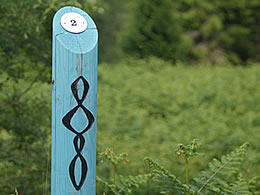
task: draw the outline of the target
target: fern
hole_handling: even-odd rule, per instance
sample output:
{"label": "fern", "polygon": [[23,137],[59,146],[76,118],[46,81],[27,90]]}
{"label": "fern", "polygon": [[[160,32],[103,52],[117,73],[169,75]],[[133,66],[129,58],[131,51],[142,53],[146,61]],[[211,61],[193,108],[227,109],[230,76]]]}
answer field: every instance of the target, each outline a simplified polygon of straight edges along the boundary
{"label": "fern", "polygon": [[[147,183],[151,180],[156,184],[155,186],[159,189],[161,194],[187,194],[185,195],[194,194],[217,194],[232,195],[236,194],[243,195],[253,195],[257,194],[255,190],[257,178],[253,178],[249,181],[245,179],[239,171],[240,171],[239,167],[246,153],[249,144],[245,143],[237,149],[229,154],[222,156],[220,160],[214,159],[209,164],[209,169],[200,173],[199,176],[193,179],[194,183],[189,185],[187,170],[188,160],[195,156],[200,155],[197,151],[200,146],[195,139],[191,144],[186,145],[178,144],[177,155],[184,157],[186,165],[186,183],[184,183],[173,174],[169,173],[170,172],[147,156],[144,160],[145,165],[150,169],[150,173],[136,176],[119,176],[116,182],[114,177],[113,182],[106,181],[98,177],[97,176],[97,181],[107,187],[111,193],[116,195],[133,194],[135,188],[138,188],[142,185]],[[115,155],[110,148],[104,153],[100,153],[101,157],[109,161],[114,166],[125,160],[126,154]]]}
{"label": "fern", "polygon": [[147,183],[151,177],[151,174],[142,174],[144,175],[130,176],[120,176],[120,180],[114,184],[115,183],[110,183],[99,177],[97,177],[97,182],[101,183],[108,188],[110,192],[113,192],[113,194],[118,195],[129,194],[133,194],[133,190],[140,187],[140,185]]}
{"label": "fern", "polygon": [[228,180],[230,177],[239,171],[239,167],[249,145],[250,144],[246,143],[239,148],[229,154],[222,156],[221,160],[214,159],[210,164],[209,162],[209,169],[205,171],[202,172],[199,176],[199,177],[194,179],[195,181],[200,187],[197,192],[199,193],[205,190],[217,193],[221,193],[222,192],[229,187]]}
{"label": "fern", "polygon": [[97,177],[97,182],[101,183],[102,184],[109,189],[109,191],[116,195],[129,194],[133,194],[133,189],[138,188],[143,184],[147,183],[150,179],[151,178],[151,174],[145,174],[134,176],[124,176],[120,175],[119,177],[116,177],[116,167],[122,163],[124,162],[128,162],[126,153],[119,154],[115,154],[112,149],[108,148],[103,152],[99,153],[99,156],[101,160],[101,162],[107,161],[111,164],[113,169],[112,176],[112,181],[107,181],[99,177]]}
{"label": "fern", "polygon": [[[243,159],[249,145],[247,142],[237,149],[229,154],[222,156],[221,160],[213,159],[213,161],[209,163],[209,169],[200,173],[198,177],[194,179],[195,183],[194,185],[190,185],[186,180],[186,184],[182,183],[175,175],[171,174],[163,167],[149,158],[145,158],[145,162],[151,171],[152,177],[155,182],[162,193],[187,194],[222,194],[229,195],[233,194],[246,195],[254,194],[256,180],[255,178],[249,181],[243,178],[241,174],[239,174],[236,181],[232,183],[232,179],[239,173],[239,167]],[[190,150],[192,149],[192,144],[187,145],[179,144],[178,147],[177,154],[184,157],[186,161],[190,158],[196,155],[197,151]]]}
{"label": "fern", "polygon": [[250,191],[250,183],[246,181],[246,179],[240,174],[239,173],[238,180],[233,183],[231,183],[231,185],[226,188],[223,189],[224,194],[229,195],[233,194],[246,195],[250,195],[254,194]]}
{"label": "fern", "polygon": [[151,174],[142,174],[144,175],[130,176],[120,176],[120,182],[118,186],[120,187],[119,193],[123,192],[127,194],[131,194],[133,193],[133,189],[138,188],[142,185],[148,183],[151,177]]}
{"label": "fern", "polygon": [[256,195],[259,195],[260,193],[260,191],[257,191],[257,182],[259,182],[259,176],[256,176],[252,178],[248,181],[248,188],[250,191],[251,192]]}
{"label": "fern", "polygon": [[96,179],[96,181],[102,184],[108,188],[109,190],[110,191],[114,193],[116,195],[120,195],[120,193],[119,193],[116,185],[114,184],[112,184],[97,176]]}
{"label": "fern", "polygon": [[169,173],[166,169],[155,162],[151,159],[147,157],[144,160],[146,165],[150,170],[152,175],[152,179],[156,182],[157,186],[161,191],[161,193],[168,193],[173,192],[179,194],[183,194],[187,192],[191,193],[189,194],[193,194],[195,193],[193,190],[189,189],[187,185],[182,183],[175,175]]}

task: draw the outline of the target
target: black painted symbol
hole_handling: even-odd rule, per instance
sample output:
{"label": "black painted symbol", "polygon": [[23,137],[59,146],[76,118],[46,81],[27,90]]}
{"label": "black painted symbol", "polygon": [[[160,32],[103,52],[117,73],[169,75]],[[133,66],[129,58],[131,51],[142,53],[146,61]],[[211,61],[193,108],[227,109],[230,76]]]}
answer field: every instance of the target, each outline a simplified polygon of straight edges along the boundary
{"label": "black painted symbol", "polygon": [[[85,80],[83,76],[80,76],[72,83],[71,88],[74,97],[77,102],[78,105],[75,107],[70,111],[63,117],[62,121],[65,127],[66,127],[71,131],[76,134],[76,135],[73,141],[74,146],[76,153],[76,155],[72,160],[69,167],[69,174],[73,185],[77,191],[81,188],[86,178],[88,169],[87,163],[85,159],[81,154],[81,152],[83,149],[85,142],[83,135],[86,132],[90,129],[95,120],[93,115],[85,106],[84,108],[83,102],[87,95],[89,89],[89,85],[87,81]],[[71,124],[71,120],[79,108],[81,108],[86,116],[88,120],[88,124],[86,128],[79,132],[72,127]],[[81,162],[81,177],[78,184],[77,183],[75,177],[75,165],[78,158]],[[83,93],[81,99],[78,94],[77,86],[80,81],[81,79],[83,83]]]}
{"label": "black painted symbol", "polygon": [[77,26],[76,20],[70,20],[71,24],[72,22],[71,26]]}

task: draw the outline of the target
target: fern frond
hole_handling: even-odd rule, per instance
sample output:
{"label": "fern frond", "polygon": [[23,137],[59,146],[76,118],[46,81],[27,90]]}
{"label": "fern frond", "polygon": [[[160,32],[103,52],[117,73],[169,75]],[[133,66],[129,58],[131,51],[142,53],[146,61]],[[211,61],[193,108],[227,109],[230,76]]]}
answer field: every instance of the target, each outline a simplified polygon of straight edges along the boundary
{"label": "fern frond", "polygon": [[121,195],[118,191],[117,186],[115,184],[111,184],[101,178],[97,176],[96,181],[103,184],[105,186],[112,192],[116,195]]}
{"label": "fern frond", "polygon": [[257,189],[257,184],[259,181],[260,177],[258,176],[256,176],[252,178],[248,181],[248,187],[250,191],[251,193],[252,191],[255,195],[258,194],[259,195],[260,193],[260,191],[257,191],[256,187]]}
{"label": "fern frond", "polygon": [[122,192],[126,192],[127,194],[131,194],[133,192],[133,188],[139,188],[140,186],[140,185],[148,183],[151,177],[151,174],[142,174],[144,175],[130,176],[120,176],[120,188],[119,193]]}
{"label": "fern frond", "polygon": [[238,176],[238,180],[236,181],[226,188],[223,189],[223,192],[227,195],[239,194],[240,195],[251,195],[254,193],[250,192],[250,183],[246,181],[246,180],[241,174]]}
{"label": "fern frond", "polygon": [[193,194],[196,192],[191,189],[188,188],[186,184],[183,184],[180,180],[179,181],[175,175],[169,173],[169,171],[151,159],[147,157],[144,160],[146,166],[150,169],[152,177],[153,180],[157,183],[157,187],[161,190],[161,193],[169,193],[173,192],[179,194],[183,194],[187,192],[191,193],[189,194]]}
{"label": "fern frond", "polygon": [[150,180],[151,176],[151,174],[142,174],[144,175],[130,176],[120,176],[120,180],[116,183],[114,185],[114,183],[112,184],[106,181],[99,177],[97,177],[97,182],[101,183],[106,187],[110,190],[109,191],[116,195],[128,194],[132,194],[134,188],[139,188],[140,186],[141,185],[146,183]]}
{"label": "fern frond", "polygon": [[227,180],[230,176],[239,171],[239,166],[241,163],[249,145],[248,143],[245,143],[237,149],[229,154],[225,155],[221,157],[221,160],[213,159],[213,160],[209,165],[209,170],[205,171],[202,172],[199,176],[199,177],[194,179],[196,183],[200,186],[201,186],[197,192],[199,193],[206,189],[206,190],[211,191],[216,193],[220,193],[223,192],[223,189],[227,189],[229,185]]}

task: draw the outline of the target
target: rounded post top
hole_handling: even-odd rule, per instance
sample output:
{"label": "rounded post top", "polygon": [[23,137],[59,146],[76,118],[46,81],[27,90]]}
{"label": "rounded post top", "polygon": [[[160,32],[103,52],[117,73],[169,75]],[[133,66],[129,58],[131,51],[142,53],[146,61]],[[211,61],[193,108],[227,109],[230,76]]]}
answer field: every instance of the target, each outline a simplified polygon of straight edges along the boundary
{"label": "rounded post top", "polygon": [[55,15],[53,19],[53,41],[59,41],[62,46],[71,52],[75,53],[82,54],[86,53],[90,51],[97,45],[98,37],[98,32],[95,24],[91,17],[87,13],[80,9],[74,7],[68,6],[60,9]]}

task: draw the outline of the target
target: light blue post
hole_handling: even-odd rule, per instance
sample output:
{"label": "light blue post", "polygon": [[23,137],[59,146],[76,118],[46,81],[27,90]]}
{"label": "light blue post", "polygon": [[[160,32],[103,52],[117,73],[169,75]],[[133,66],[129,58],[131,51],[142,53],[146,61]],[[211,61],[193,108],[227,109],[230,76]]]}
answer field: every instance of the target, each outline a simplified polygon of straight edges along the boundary
{"label": "light blue post", "polygon": [[97,89],[97,49],[98,33],[95,24],[88,14],[78,8],[72,7],[64,7],[57,12],[53,20],[53,36],[52,83],[52,138],[51,195],[95,195],[96,191],[96,111]]}

